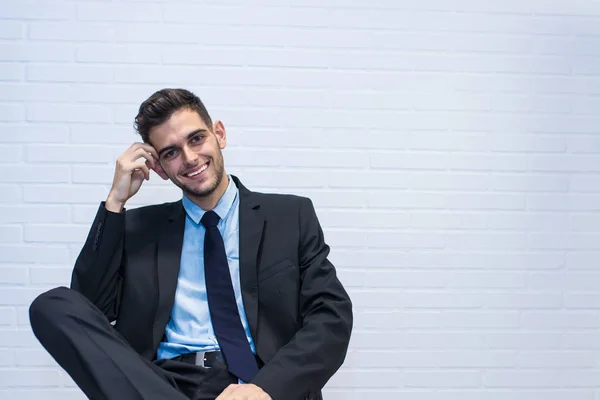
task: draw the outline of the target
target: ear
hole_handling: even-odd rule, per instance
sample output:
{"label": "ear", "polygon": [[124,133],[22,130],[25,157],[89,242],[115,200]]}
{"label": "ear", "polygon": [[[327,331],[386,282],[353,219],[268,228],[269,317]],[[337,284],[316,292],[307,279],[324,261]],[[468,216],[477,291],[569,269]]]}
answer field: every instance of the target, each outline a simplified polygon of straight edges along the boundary
{"label": "ear", "polygon": [[224,149],[226,146],[226,131],[223,123],[221,120],[217,120],[213,125],[213,131],[217,139],[220,149]]}
{"label": "ear", "polygon": [[167,180],[169,179],[168,176],[158,161],[155,162],[155,166],[153,168],[146,160],[146,166],[147,164],[148,168],[154,170],[163,180]]}

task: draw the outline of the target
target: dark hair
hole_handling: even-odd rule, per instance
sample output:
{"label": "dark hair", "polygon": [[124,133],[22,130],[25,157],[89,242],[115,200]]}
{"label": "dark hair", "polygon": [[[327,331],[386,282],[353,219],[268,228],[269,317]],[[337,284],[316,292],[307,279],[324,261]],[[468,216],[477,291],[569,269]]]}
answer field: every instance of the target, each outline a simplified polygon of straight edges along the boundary
{"label": "dark hair", "polygon": [[134,121],[134,126],[136,130],[140,135],[145,143],[149,143],[149,133],[151,129],[163,123],[167,120],[177,111],[184,109],[188,109],[192,111],[196,111],[210,130],[212,130],[212,121],[209,114],[201,100],[193,93],[185,89],[175,89],[165,88],[154,93],[140,105],[138,113]]}

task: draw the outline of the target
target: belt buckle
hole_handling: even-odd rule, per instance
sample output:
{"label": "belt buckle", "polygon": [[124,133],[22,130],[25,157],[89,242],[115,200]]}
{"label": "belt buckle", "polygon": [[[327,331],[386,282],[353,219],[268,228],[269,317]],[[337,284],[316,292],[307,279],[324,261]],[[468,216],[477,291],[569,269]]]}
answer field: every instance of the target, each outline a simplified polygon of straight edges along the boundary
{"label": "belt buckle", "polygon": [[195,364],[204,368],[210,369],[211,367],[205,365],[206,357],[206,352],[196,352],[195,355],[196,356],[195,360]]}

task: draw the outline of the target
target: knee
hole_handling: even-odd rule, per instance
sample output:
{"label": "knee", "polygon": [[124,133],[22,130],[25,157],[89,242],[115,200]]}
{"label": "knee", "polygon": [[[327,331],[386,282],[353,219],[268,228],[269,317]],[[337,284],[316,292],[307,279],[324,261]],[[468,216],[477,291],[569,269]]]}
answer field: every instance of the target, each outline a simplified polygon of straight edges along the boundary
{"label": "knee", "polygon": [[44,325],[50,322],[56,322],[61,312],[65,310],[65,301],[68,301],[71,296],[72,298],[72,290],[65,287],[57,287],[41,294],[32,302],[29,308],[29,317],[31,326],[34,331],[42,325]]}

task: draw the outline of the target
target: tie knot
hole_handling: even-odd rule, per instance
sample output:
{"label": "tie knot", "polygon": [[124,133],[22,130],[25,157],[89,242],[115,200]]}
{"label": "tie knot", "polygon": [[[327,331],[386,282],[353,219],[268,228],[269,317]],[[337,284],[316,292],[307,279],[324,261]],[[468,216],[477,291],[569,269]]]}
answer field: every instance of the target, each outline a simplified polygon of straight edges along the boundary
{"label": "tie knot", "polygon": [[220,218],[213,210],[206,212],[201,219],[201,223],[207,228],[212,227],[216,227],[220,219]]}

